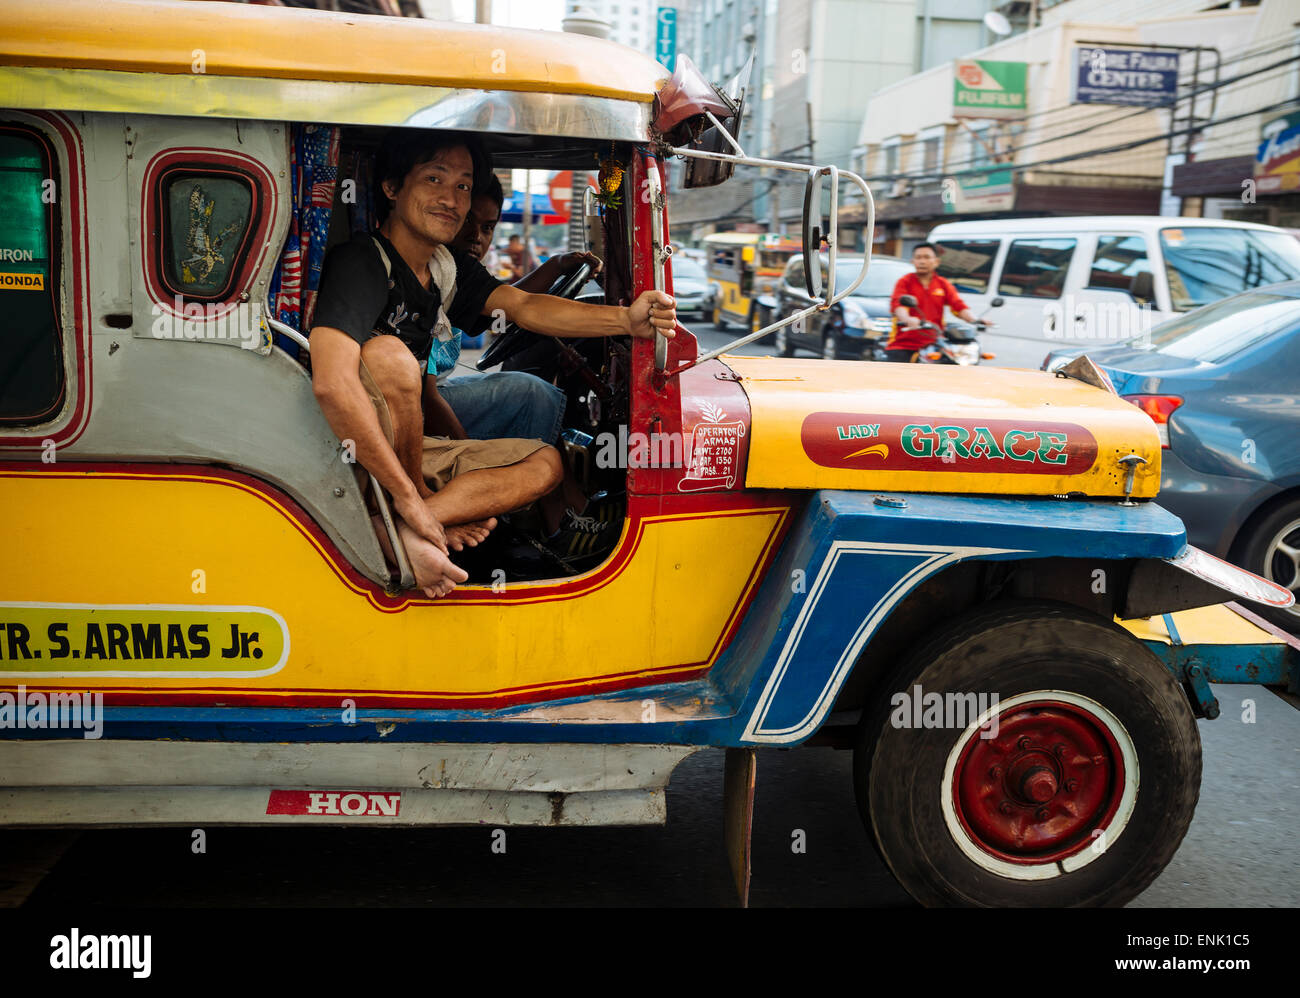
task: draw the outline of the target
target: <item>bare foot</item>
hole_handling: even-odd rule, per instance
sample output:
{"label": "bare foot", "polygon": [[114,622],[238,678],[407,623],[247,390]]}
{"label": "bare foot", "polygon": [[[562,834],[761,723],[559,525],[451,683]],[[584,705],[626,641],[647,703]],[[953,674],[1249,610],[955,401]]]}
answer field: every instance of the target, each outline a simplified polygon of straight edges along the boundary
{"label": "bare foot", "polygon": [[469,523],[444,527],[446,541],[451,550],[460,551],[466,546],[474,547],[486,539],[492,529],[498,524],[495,516],[483,520],[473,521]]}
{"label": "bare foot", "polygon": [[437,598],[452,592],[458,584],[466,581],[469,574],[450,561],[445,552],[419,534],[402,520],[398,520],[397,529],[416,579],[417,586],[431,598]]}
{"label": "bare foot", "polygon": [[447,549],[443,527],[433,515],[423,498],[409,499],[399,499],[395,497],[393,501],[394,512],[401,521],[408,524],[415,533],[435,545],[445,556]]}

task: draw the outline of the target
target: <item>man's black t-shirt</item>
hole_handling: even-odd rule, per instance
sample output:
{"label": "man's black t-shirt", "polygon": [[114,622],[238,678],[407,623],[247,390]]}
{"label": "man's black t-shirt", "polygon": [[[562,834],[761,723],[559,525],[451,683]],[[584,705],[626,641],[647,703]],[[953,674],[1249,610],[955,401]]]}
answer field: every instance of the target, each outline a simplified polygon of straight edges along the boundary
{"label": "man's black t-shirt", "polygon": [[[391,263],[391,277],[386,274],[384,264],[370,234],[358,234],[348,243],[334,248],[325,259],[312,325],[339,328],[362,345],[375,335],[397,334],[423,365],[428,362],[441,294],[435,282],[426,290],[391,243],[382,235],[375,232]],[[479,261],[461,251],[452,249],[452,256],[456,266],[456,291],[454,301],[445,310],[449,321],[460,329],[472,328],[489,296],[501,282],[488,273]]]}

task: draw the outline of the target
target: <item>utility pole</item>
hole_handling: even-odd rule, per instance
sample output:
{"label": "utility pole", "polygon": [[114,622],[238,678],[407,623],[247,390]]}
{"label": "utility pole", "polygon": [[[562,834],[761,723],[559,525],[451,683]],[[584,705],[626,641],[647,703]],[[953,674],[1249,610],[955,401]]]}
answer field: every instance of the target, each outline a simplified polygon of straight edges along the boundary
{"label": "utility pole", "polygon": [[491,24],[491,0],[476,0],[476,5],[475,22],[482,24]]}

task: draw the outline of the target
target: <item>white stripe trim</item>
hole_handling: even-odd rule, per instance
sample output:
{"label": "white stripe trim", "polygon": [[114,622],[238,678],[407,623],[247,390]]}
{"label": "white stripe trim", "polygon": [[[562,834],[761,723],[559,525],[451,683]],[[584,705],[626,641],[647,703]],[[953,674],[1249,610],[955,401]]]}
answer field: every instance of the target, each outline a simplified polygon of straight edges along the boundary
{"label": "white stripe trim", "polygon": [[[967,558],[994,554],[1027,553],[1020,549],[969,547],[952,548],[943,546],[856,541],[833,541],[744,732],[741,740],[748,742],[780,744],[798,741],[814,732],[829,711],[840,689],[870,636],[893,608],[923,580],[943,568]],[[783,728],[766,728],[764,723],[774,703],[780,686],[840,556],[845,553],[868,554],[908,554],[931,555],[902,576],[874,606],[841,654],[812,708],[797,724]]]}

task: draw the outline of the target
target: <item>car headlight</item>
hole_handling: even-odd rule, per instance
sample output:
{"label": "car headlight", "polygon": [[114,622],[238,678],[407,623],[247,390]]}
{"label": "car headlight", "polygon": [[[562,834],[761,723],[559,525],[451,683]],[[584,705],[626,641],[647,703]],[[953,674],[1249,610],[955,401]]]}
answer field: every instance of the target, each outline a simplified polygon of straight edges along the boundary
{"label": "car headlight", "polygon": [[[867,313],[866,311],[852,305],[841,305],[843,321],[846,330],[850,335],[863,336],[870,332],[879,332],[883,329],[879,324],[882,320]],[[889,319],[884,319],[883,331],[888,331],[890,327]]]}

